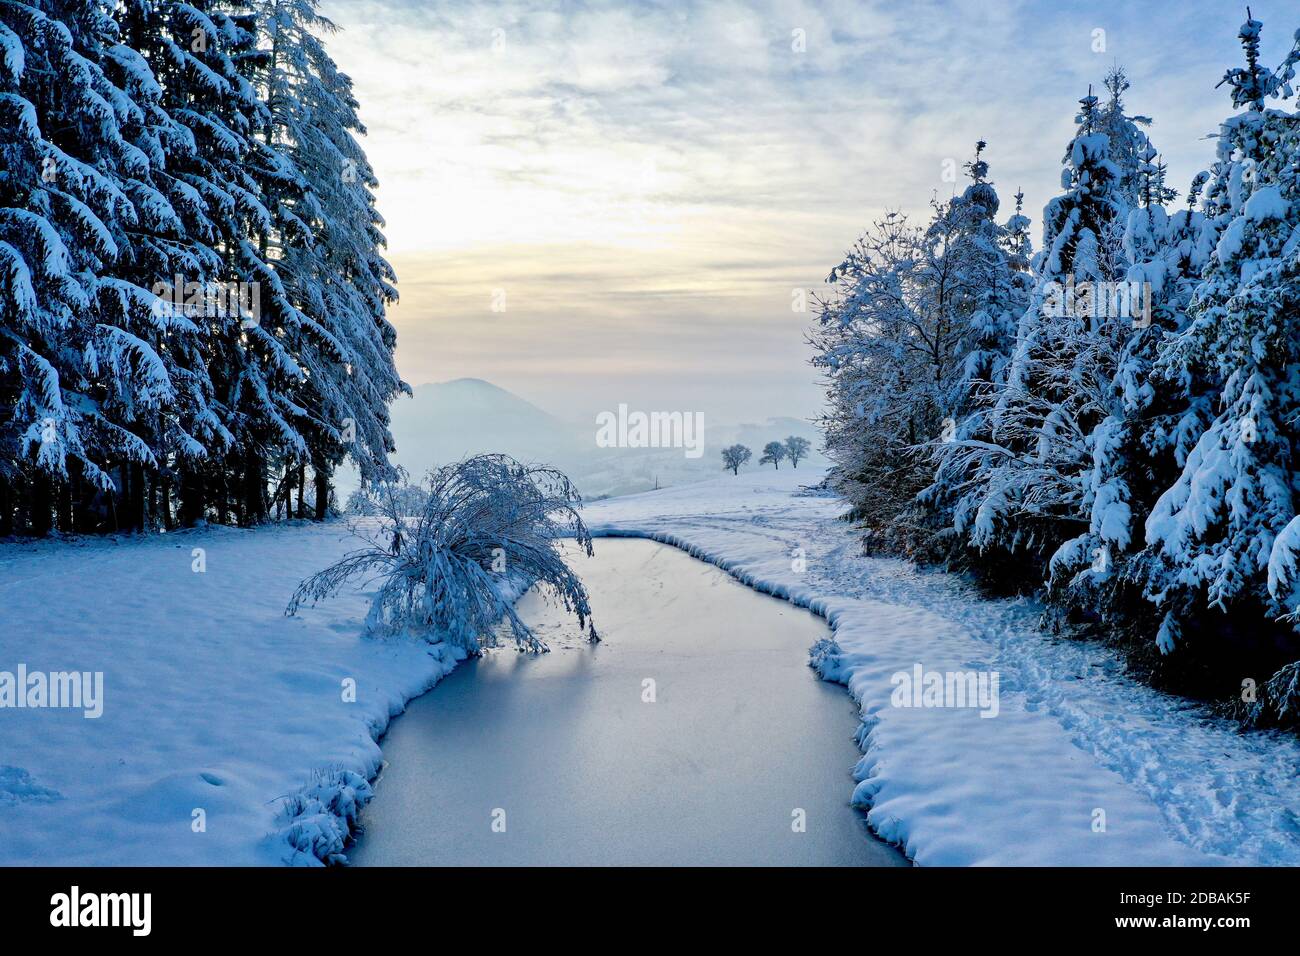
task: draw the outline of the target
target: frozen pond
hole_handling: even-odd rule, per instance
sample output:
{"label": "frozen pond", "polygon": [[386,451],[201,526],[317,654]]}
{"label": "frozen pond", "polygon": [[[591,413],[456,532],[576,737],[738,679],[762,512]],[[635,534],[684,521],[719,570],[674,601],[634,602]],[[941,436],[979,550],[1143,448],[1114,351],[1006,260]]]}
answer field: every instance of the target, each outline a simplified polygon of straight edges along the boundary
{"label": "frozen pond", "polygon": [[386,764],[362,818],[364,831],[349,857],[359,865],[907,865],[900,852],[870,835],[862,814],[846,804],[853,787],[855,708],[841,687],[820,682],[806,664],[808,647],[829,632],[821,618],[742,586],[724,573],[673,548],[643,539],[596,539],[596,558],[573,558],[590,592],[601,645],[587,645],[572,621],[531,592],[519,602],[522,615],[550,643],[552,653],[534,656],[504,648],[462,665],[394,721],[382,743]]}

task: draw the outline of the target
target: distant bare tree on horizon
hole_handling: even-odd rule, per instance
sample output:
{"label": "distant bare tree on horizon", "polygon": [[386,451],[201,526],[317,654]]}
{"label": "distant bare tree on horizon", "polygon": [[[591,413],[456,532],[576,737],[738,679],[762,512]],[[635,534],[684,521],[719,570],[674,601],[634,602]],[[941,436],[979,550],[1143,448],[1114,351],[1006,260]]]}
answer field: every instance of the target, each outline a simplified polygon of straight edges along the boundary
{"label": "distant bare tree on horizon", "polygon": [[775,469],[779,471],[779,462],[787,456],[787,451],[786,446],[781,442],[777,441],[773,441],[766,444],[764,448],[764,454],[759,460],[760,465],[768,463],[772,463]]}
{"label": "distant bare tree on horizon", "polygon": [[812,444],[806,439],[802,437],[792,435],[787,438],[784,444],[786,455],[791,461],[792,467],[797,468],[798,461],[808,456]]}
{"label": "distant bare tree on horizon", "polygon": [[736,444],[723,449],[721,453],[724,463],[724,469],[729,469],[733,471],[733,475],[737,475],[739,467],[752,459],[752,452],[747,446]]}

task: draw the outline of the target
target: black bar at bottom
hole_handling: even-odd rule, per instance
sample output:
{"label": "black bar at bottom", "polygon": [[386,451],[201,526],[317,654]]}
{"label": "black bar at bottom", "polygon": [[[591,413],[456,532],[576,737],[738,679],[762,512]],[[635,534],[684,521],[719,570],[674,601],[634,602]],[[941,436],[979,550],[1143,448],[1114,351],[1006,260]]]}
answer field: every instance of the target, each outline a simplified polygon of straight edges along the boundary
{"label": "black bar at bottom", "polygon": [[[667,944],[680,937],[663,933],[697,926],[733,943],[748,939],[767,940],[773,927],[802,927],[801,932],[827,933],[829,945],[855,940],[870,945],[874,934],[912,933],[923,947],[948,936],[971,941],[1055,932],[1063,939],[1139,936],[1170,938],[1196,933],[1230,945],[1244,933],[1280,933],[1293,927],[1298,878],[1294,869],[913,869],[909,870],[669,869],[330,869],[33,868],[0,871],[0,931],[10,944],[31,935],[178,940],[287,940],[316,942],[360,935],[371,945],[386,938],[431,941],[455,926],[459,933],[479,923],[489,946],[510,935],[534,944],[547,939],[599,941],[590,934],[600,926]],[[116,921],[118,926],[70,925]],[[619,936],[610,936],[605,944],[621,945]]]}

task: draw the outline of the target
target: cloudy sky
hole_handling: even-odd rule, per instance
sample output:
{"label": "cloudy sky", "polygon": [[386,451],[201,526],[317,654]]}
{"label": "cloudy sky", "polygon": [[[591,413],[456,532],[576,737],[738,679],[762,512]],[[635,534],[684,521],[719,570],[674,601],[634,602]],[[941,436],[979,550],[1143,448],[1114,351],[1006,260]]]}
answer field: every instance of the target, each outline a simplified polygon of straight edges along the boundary
{"label": "cloudy sky", "polygon": [[[364,145],[381,181],[379,199],[403,301],[391,313],[399,332],[398,367],[412,385],[466,376],[488,379],[564,416],[586,417],[625,401],[635,409],[702,410],[714,421],[751,421],[774,415],[815,416],[821,397],[803,338],[810,315],[792,312],[792,289],[816,288],[865,224],[889,208],[922,215],[930,198],[954,191],[943,172],[964,163],[981,137],[1008,215],[1016,188],[1023,188],[1032,219],[1055,191],[1077,100],[1116,63],[1131,74],[1130,111],[1153,116],[1152,136],[1180,189],[1213,158],[1209,135],[1230,108],[1218,78],[1241,59],[1235,35],[1245,11],[1221,0],[1164,2],[955,0],[591,3],[389,0],[324,0],[323,11],[342,28],[329,49],[354,82],[369,132]],[[1254,0],[1253,14],[1265,22],[1266,62],[1280,60],[1299,21],[1281,0]]]}

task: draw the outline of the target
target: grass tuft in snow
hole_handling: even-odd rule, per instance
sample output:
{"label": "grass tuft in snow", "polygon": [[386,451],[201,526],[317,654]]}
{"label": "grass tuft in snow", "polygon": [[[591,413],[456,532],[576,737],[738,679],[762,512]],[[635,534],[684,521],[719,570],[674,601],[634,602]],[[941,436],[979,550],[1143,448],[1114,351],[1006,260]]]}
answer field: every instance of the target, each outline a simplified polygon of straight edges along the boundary
{"label": "grass tuft in snow", "polygon": [[373,796],[372,786],[365,778],[354,772],[339,768],[317,772],[313,783],[287,799],[283,808],[284,824],[279,833],[295,852],[295,857],[284,862],[309,865],[346,863],[344,849],[347,841],[357,826],[360,810]]}

